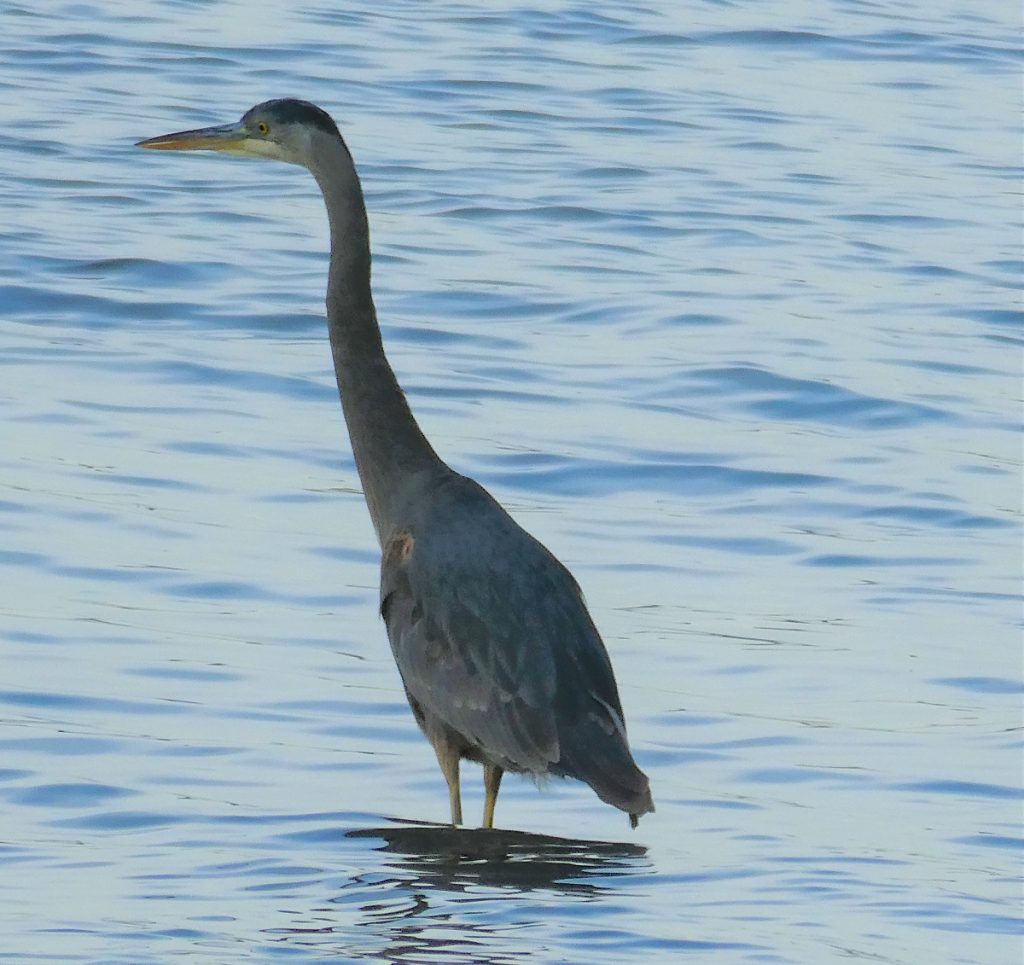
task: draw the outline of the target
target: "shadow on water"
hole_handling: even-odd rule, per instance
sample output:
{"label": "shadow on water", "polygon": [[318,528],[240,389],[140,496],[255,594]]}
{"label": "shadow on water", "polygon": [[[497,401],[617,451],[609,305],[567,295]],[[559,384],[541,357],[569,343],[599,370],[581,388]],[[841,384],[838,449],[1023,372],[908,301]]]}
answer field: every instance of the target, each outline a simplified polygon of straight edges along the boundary
{"label": "shadow on water", "polygon": [[395,826],[348,831],[346,838],[381,839],[385,843],[377,850],[402,856],[392,867],[412,875],[406,885],[460,892],[476,886],[506,888],[522,891],[548,890],[567,895],[597,895],[608,890],[608,878],[649,870],[645,848],[640,845],[561,838],[518,831],[454,828],[448,825],[407,824],[396,822]]}

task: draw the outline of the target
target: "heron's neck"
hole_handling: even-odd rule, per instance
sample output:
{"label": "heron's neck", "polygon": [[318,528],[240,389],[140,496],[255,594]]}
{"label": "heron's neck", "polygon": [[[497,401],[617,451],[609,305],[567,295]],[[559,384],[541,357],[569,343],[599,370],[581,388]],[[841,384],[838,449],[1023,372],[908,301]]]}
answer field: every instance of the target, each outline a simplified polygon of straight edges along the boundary
{"label": "heron's neck", "polygon": [[327,320],[334,365],[345,418],[359,475],[378,540],[384,542],[395,527],[403,525],[404,510],[414,490],[432,473],[445,468],[419,428],[384,352],[370,286],[371,261],[367,217],[360,184],[348,151],[338,143],[335,156],[314,173],[324,195],[330,223],[331,255],[327,294]]}

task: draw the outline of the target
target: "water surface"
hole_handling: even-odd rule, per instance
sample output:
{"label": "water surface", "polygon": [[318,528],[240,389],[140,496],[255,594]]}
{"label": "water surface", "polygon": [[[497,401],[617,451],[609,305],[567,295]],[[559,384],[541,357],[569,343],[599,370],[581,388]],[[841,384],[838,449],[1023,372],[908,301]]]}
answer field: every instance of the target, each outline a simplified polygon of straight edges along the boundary
{"label": "water surface", "polygon": [[[0,957],[5,962],[327,961],[442,962],[768,962],[1016,962],[1021,936],[1020,321],[1018,23],[1005,4],[645,6],[316,5],[290,9],[224,0],[198,5],[151,1],[126,7],[7,5],[0,14],[3,160],[0,289]],[[336,116],[361,169],[374,231],[376,300],[392,360],[426,432],[451,465],[476,477],[575,571],[613,655],[638,762],[650,775],[658,808],[636,831],[581,784],[505,781],[495,835],[444,832],[447,798],[430,750],[414,728],[376,611],[377,553],[340,416],[322,318],[326,225],[314,183],[301,169],[216,157],[143,155],[131,143],[165,131],[233,120],[257,100],[287,94],[316,100]],[[478,770],[466,767],[464,797],[472,821],[483,806]]]}

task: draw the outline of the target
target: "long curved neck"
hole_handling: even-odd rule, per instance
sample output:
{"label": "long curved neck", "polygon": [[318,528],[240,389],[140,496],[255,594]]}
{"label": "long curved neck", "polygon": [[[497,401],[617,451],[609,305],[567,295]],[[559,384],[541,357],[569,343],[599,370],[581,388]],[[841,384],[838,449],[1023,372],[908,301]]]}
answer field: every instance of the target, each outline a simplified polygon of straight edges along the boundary
{"label": "long curved neck", "polygon": [[312,171],[323,193],[330,223],[331,253],[327,295],[327,322],[337,382],[357,468],[374,528],[381,545],[403,521],[404,508],[417,485],[429,474],[446,468],[422,433],[386,357],[372,297],[370,278],[371,261],[367,215],[360,184],[352,159],[343,143],[333,139],[317,154],[323,159]]}

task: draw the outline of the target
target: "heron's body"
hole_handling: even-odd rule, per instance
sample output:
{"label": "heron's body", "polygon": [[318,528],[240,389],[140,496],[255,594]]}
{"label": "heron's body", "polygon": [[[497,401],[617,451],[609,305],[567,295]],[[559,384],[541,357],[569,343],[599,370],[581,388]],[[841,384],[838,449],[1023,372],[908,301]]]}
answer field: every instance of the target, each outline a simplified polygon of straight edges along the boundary
{"label": "heron's body", "polygon": [[433,746],[449,787],[453,823],[462,823],[458,762],[465,757],[484,765],[486,796],[484,823],[489,828],[503,771],[577,778],[588,783],[602,800],[629,813],[631,821],[654,809],[646,776],[637,768],[629,751],[623,714],[610,661],[573,576],[544,546],[524,531],[480,485],[452,470],[438,457],[418,427],[384,353],[370,288],[370,247],[365,206],[355,166],[333,122],[323,111],[303,101],[283,100],[257,105],[236,125],[152,138],[141,146],[167,150],[211,149],[276,158],[301,164],[311,170],[324,195],[331,228],[331,257],[327,297],[328,329],[343,408],[366,501],[382,551],[380,609],[414,716]]}

